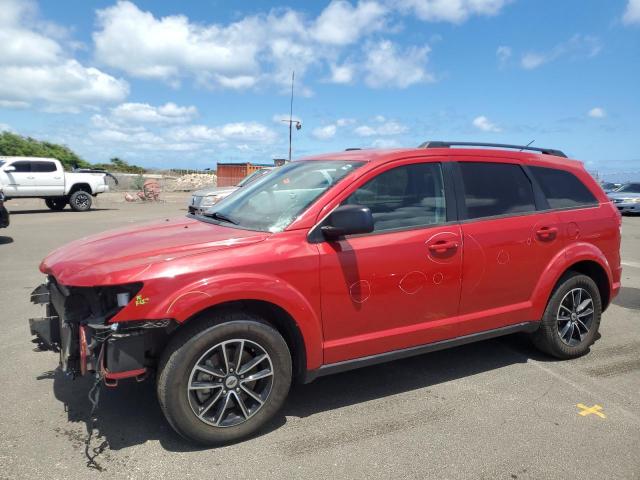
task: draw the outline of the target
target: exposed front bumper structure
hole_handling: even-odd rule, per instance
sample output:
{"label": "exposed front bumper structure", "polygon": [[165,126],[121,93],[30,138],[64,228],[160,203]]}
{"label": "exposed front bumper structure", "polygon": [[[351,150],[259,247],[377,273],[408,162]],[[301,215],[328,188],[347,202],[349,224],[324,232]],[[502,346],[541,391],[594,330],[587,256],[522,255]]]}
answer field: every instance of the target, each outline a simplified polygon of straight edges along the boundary
{"label": "exposed front bumper structure", "polygon": [[[45,316],[38,318],[33,318],[29,320],[31,334],[41,350],[48,350],[60,353],[59,363],[61,371],[72,377],[80,376],[89,373],[96,373],[102,377],[107,385],[115,386],[120,379],[134,377],[140,380],[145,377],[149,369],[155,366],[157,356],[166,342],[169,333],[174,327],[173,322],[169,320],[157,321],[136,321],[117,323],[108,323],[118,310],[117,306],[109,310],[109,304],[100,297],[114,295],[113,287],[106,287],[112,290],[68,287],[59,284],[50,276],[47,283],[38,286],[31,294],[32,303],[43,305],[45,309]],[[125,286],[135,291],[136,286]]]}

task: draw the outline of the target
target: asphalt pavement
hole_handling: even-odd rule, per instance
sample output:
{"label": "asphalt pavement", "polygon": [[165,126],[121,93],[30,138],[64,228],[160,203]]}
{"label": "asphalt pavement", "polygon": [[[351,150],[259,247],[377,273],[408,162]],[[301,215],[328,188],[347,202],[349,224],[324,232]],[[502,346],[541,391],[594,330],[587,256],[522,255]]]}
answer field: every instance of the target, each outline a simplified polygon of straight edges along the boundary
{"label": "asphalt pavement", "polygon": [[0,478],[84,479],[89,478],[245,478],[250,479],[329,478],[608,479],[640,478],[640,217],[623,218],[623,290],[603,316],[599,338],[588,355],[572,361],[556,361],[535,351],[525,335],[515,335],[318,379],[315,383],[294,387],[282,413],[261,434],[245,442],[217,449],[197,448],[177,436],[163,419],[151,382],[125,382],[118,389],[102,389],[97,422],[88,450],[84,447],[88,432],[90,379],[70,381],[56,372],[57,354],[33,351],[26,319],[42,314],[39,308],[29,303],[29,292],[43,280],[37,265],[48,252],[74,239],[111,228],[185,214],[186,194],[175,194],[158,204],[122,203],[119,195],[100,196],[91,212],[50,212],[40,200],[9,201],[12,225],[0,233]]}

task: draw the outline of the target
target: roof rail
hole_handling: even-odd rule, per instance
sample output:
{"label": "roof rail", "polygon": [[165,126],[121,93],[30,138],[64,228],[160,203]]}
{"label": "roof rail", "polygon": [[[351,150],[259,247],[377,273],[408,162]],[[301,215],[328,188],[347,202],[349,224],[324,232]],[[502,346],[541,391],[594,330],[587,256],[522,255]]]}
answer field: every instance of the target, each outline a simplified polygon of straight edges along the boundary
{"label": "roof rail", "polygon": [[466,142],[432,141],[428,141],[421,144],[418,148],[448,148],[452,146],[475,146],[482,147],[501,148],[523,150],[534,151],[549,155],[552,155],[567,158],[567,155],[560,150],[534,147],[523,145],[500,144],[490,143]]}

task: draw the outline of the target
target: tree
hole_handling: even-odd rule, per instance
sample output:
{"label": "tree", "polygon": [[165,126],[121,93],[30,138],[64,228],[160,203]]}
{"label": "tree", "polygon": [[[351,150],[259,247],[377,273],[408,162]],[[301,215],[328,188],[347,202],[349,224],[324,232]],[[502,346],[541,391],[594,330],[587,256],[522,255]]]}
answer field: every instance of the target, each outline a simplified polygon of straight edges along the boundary
{"label": "tree", "polygon": [[0,133],[0,156],[18,156],[54,158],[60,160],[65,169],[69,170],[75,168],[99,168],[111,171],[140,174],[145,173],[145,169],[136,165],[132,165],[125,161],[116,157],[112,158],[109,163],[91,165],[66,146],[38,140],[5,131]]}
{"label": "tree", "polygon": [[43,141],[39,141],[35,139],[11,133],[11,132],[0,132],[0,155],[9,156],[27,156],[56,158],[63,164],[66,169],[86,167],[90,167],[91,165],[66,146]]}
{"label": "tree", "polygon": [[125,161],[117,157],[113,157],[115,158],[110,159],[110,163],[96,164],[94,166],[95,168],[99,168],[107,170],[114,172],[131,173],[141,174],[146,172],[144,168],[134,165],[132,165]]}

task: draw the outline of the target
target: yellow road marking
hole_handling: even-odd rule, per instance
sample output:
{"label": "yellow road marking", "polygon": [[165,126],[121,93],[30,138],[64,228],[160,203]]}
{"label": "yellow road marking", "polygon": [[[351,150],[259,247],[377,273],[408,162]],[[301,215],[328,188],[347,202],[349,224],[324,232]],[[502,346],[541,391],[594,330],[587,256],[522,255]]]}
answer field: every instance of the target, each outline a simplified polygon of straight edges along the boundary
{"label": "yellow road marking", "polygon": [[602,412],[601,411],[603,407],[597,404],[592,407],[588,407],[585,405],[581,403],[580,403],[576,405],[578,408],[582,410],[578,414],[582,416],[586,416],[591,414],[595,414],[601,418],[606,418],[606,415]]}

